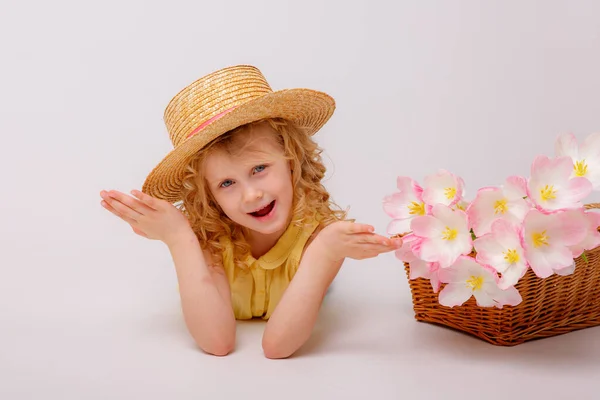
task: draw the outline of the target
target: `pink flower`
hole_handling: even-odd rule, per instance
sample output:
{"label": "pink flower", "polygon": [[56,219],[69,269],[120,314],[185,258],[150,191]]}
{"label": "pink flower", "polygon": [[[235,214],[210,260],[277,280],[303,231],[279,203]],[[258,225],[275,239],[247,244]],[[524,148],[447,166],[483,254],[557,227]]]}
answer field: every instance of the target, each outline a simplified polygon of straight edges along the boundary
{"label": "pink flower", "polygon": [[492,225],[491,232],[479,238],[474,241],[474,246],[477,252],[476,259],[481,263],[491,267],[503,275],[498,284],[501,289],[506,289],[511,286],[514,286],[527,270],[528,266],[522,245],[522,234],[521,229],[502,219],[498,219]]}
{"label": "pink flower", "polygon": [[530,207],[527,202],[523,199],[526,195],[526,181],[524,177],[512,176],[507,179],[505,185],[499,188],[493,187],[483,188],[478,191],[476,197],[467,210],[467,214],[471,225],[476,236],[481,236],[490,232],[492,224],[496,219],[503,219],[515,224],[520,224],[523,220]]}
{"label": "pink flower", "polygon": [[572,162],[572,168],[571,177],[583,177],[588,179],[592,184],[595,190],[600,189],[600,133],[594,133],[586,137],[581,145],[578,145],[576,138],[573,134],[566,134],[558,137],[555,144],[555,153],[557,157],[567,156],[571,158]]}
{"label": "pink flower", "polygon": [[586,233],[581,241],[569,247],[572,253],[572,257],[575,258],[579,257],[584,251],[593,249],[600,245],[600,234],[597,229],[600,225],[600,214],[592,211],[585,211],[582,209],[578,209],[574,210],[568,210],[563,213],[563,218],[568,220],[573,223],[585,227]]}
{"label": "pink flower", "polygon": [[445,170],[440,170],[437,174],[428,176],[424,180],[423,200],[428,205],[442,204],[448,206],[453,206],[462,199],[464,188],[464,182],[462,178],[456,176]]}
{"label": "pink flower", "polygon": [[458,210],[455,211],[447,206],[440,204],[436,204],[432,209],[432,214],[418,217],[412,220],[411,227],[414,235],[418,238],[412,247],[414,254],[421,259],[428,262],[435,262],[439,263],[441,268],[446,268],[453,264],[458,257],[463,254],[469,254],[472,249],[472,240],[465,212]]}
{"label": "pink flower", "polygon": [[546,213],[562,210],[578,208],[582,206],[581,201],[584,198],[591,192],[592,188],[590,181],[582,177],[571,177],[571,173],[573,168],[573,163],[570,157],[561,157],[554,159],[550,159],[545,156],[538,156],[533,163],[531,169],[531,176],[529,180],[527,189],[529,198],[532,200],[538,209]]}
{"label": "pink flower", "polygon": [[545,214],[533,208],[526,216],[523,225],[524,229],[523,238],[525,256],[530,266],[537,276],[541,278],[546,278],[558,270],[571,266],[573,262],[573,253],[570,246],[574,246],[582,242],[588,233],[588,226],[584,224],[577,218],[573,218],[573,214],[564,212],[551,214]]}
{"label": "pink flower", "polygon": [[440,269],[438,263],[428,263],[422,260],[416,259],[409,263],[409,279],[413,279],[422,278],[429,279],[434,293],[438,292],[441,284],[439,278],[439,273]]}
{"label": "pink flower", "polygon": [[486,268],[470,257],[466,256],[460,256],[454,264],[449,268],[439,270],[439,278],[442,282],[447,284],[442,290],[439,295],[439,304],[449,307],[459,306],[463,304],[473,296],[475,297],[477,305],[481,307],[494,307],[501,308],[505,305],[515,306],[521,303],[522,299],[518,291],[514,287],[510,287],[505,290],[500,289],[497,284],[497,277],[495,273]]}
{"label": "pink flower", "polygon": [[459,201],[456,204],[450,208],[454,209],[452,210],[457,210],[466,211],[470,204],[469,202],[463,199]]}
{"label": "pink flower", "polygon": [[402,237],[402,244],[401,248],[395,251],[395,257],[400,260],[404,262],[411,262],[418,259],[414,253],[413,248],[418,238],[413,234],[408,234]]}
{"label": "pink flower", "polygon": [[567,276],[573,274],[574,271],[576,266],[574,261],[569,267],[567,267],[555,270],[553,271],[558,275],[563,276]]}
{"label": "pink flower", "polygon": [[410,223],[413,218],[420,215],[425,215],[430,208],[425,205],[422,197],[423,189],[411,178],[401,176],[397,178],[397,187],[399,191],[391,195],[385,197],[383,201],[383,207],[385,212],[394,219],[388,224],[387,233],[390,235],[405,233],[410,230]]}

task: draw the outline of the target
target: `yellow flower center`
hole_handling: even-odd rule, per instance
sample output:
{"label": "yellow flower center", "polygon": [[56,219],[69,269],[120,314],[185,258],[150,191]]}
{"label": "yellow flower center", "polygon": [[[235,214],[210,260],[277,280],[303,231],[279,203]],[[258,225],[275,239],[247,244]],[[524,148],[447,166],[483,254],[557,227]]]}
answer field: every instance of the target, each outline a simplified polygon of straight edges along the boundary
{"label": "yellow flower center", "polygon": [[500,199],[502,200],[497,200],[494,205],[494,213],[497,214],[503,214],[507,212],[508,210],[507,204],[507,200],[505,199]]}
{"label": "yellow flower center", "polygon": [[471,276],[466,282],[468,287],[469,287],[474,291],[480,290],[484,282],[484,281],[483,277],[479,276]]}
{"label": "yellow flower center", "polygon": [[540,247],[543,245],[548,245],[548,236],[546,235],[546,231],[544,231],[540,233],[533,233],[532,235],[533,243],[535,247]]}
{"label": "yellow flower center", "polygon": [[548,201],[556,198],[555,193],[556,193],[553,187],[553,185],[547,185],[542,189],[540,191],[541,199],[544,201]]}
{"label": "yellow flower center", "polygon": [[588,167],[584,160],[580,160],[582,161],[576,161],[574,165],[574,172],[576,176],[580,177],[584,177],[587,173],[587,169]]}
{"label": "yellow flower center", "polygon": [[419,203],[413,201],[409,206],[408,204],[409,212],[410,214],[415,215],[425,215],[425,205],[423,202]]}
{"label": "yellow flower center", "polygon": [[446,227],[442,234],[442,239],[450,241],[455,239],[456,238],[458,233],[456,229],[452,229],[448,227]]}
{"label": "yellow flower center", "polygon": [[516,250],[517,249],[510,249],[503,253],[505,255],[504,258],[508,263],[512,264],[517,263],[520,259],[520,257]]}
{"label": "yellow flower center", "polygon": [[445,188],[444,193],[445,191],[445,195],[448,200],[452,200],[456,195],[457,190],[453,187],[447,187],[449,188]]}

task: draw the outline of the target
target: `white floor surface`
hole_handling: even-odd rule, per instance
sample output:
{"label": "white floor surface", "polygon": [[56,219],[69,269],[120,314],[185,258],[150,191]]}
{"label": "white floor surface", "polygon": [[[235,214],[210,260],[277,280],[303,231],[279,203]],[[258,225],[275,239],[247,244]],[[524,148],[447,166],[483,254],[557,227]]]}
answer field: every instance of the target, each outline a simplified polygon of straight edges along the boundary
{"label": "white floor surface", "polygon": [[[416,322],[413,317],[408,286],[402,268],[390,254],[374,260],[358,262],[349,261],[339,275],[326,299],[313,337],[297,355],[287,360],[264,359],[260,344],[264,322],[239,322],[237,348],[233,354],[222,358],[206,355],[195,348],[183,325],[168,255],[162,247],[148,244],[149,254],[125,262],[109,263],[110,251],[99,252],[89,268],[76,274],[76,268],[48,266],[46,274],[28,282],[27,264],[15,269],[10,282],[1,282],[0,343],[0,399],[231,399],[235,398],[296,399],[370,398],[375,399],[492,399],[564,398],[593,399],[600,372],[600,329],[593,328],[512,347],[497,347],[449,329]],[[31,254],[31,262],[38,258]]]}

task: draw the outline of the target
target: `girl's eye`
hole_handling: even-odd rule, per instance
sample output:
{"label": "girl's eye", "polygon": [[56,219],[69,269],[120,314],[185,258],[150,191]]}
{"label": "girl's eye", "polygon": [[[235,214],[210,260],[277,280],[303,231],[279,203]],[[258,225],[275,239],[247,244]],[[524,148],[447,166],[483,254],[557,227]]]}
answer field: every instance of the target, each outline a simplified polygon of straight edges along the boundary
{"label": "girl's eye", "polygon": [[255,167],[254,166],[253,172],[255,173],[259,173],[265,170],[266,168],[266,166],[264,165],[260,165]]}
{"label": "girl's eye", "polygon": [[234,183],[230,180],[226,180],[224,181],[220,184],[220,187],[224,188],[228,187]]}

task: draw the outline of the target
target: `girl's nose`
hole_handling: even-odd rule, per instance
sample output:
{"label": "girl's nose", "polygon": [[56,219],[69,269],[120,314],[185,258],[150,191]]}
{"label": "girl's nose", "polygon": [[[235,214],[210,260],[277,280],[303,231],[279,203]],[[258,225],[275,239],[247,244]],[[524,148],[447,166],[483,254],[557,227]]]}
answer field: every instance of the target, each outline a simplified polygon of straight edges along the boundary
{"label": "girl's nose", "polygon": [[255,202],[253,201],[259,200],[263,198],[263,192],[260,190],[255,188],[249,187],[245,190],[244,195],[244,201],[250,203]]}

